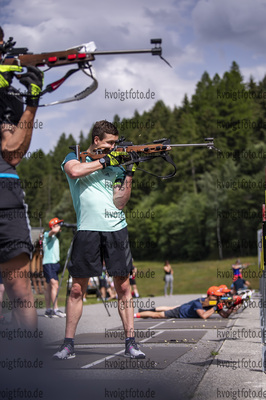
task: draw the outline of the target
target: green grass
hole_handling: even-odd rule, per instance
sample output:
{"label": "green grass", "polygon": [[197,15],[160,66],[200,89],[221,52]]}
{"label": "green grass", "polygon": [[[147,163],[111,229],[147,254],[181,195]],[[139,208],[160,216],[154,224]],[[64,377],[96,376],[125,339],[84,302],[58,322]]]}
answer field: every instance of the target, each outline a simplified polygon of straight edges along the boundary
{"label": "green grass", "polygon": [[[232,272],[231,265],[235,262],[235,258],[231,259],[212,261],[186,262],[170,262],[174,272],[174,294],[182,294],[205,293],[210,286],[215,285],[225,284],[230,287],[232,280]],[[148,262],[135,262],[139,276],[142,272],[143,277],[136,278],[136,281],[139,292],[142,297],[151,296],[149,295],[159,296],[164,295],[164,285],[163,276],[164,278],[163,264],[159,262]],[[258,290],[259,286],[259,278],[257,262],[257,257],[246,257],[241,258],[241,262],[254,264],[244,270],[245,277],[251,284],[252,289]],[[149,278],[144,277],[147,273],[153,271],[153,277]]]}
{"label": "green grass", "polygon": [[[237,259],[232,259],[211,261],[187,262],[175,262],[170,261],[172,267],[174,271],[174,294],[191,294],[195,293],[200,294],[205,293],[210,286],[215,285],[225,284],[230,287],[232,280],[231,266]],[[136,282],[141,297],[161,296],[164,295],[164,276],[163,265],[161,262],[135,261],[134,263],[137,268],[137,275]],[[240,262],[254,264],[244,270],[244,276],[251,284],[251,289],[259,290],[259,277],[257,262],[257,257],[243,257]],[[58,300],[59,306],[63,307],[65,303],[68,273],[66,270]],[[86,304],[96,304],[97,300],[95,295],[88,295]],[[44,295],[39,294],[34,296],[45,305],[44,300]]]}

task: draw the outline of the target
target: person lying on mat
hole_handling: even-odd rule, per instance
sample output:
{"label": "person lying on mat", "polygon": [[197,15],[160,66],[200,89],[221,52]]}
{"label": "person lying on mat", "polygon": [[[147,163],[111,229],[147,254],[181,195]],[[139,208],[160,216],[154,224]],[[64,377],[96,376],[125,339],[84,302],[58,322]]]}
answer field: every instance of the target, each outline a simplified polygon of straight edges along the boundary
{"label": "person lying on mat", "polygon": [[223,293],[218,286],[213,286],[208,289],[207,293],[207,297],[203,298],[199,298],[191,301],[180,306],[169,307],[165,306],[157,307],[149,310],[139,309],[138,313],[134,314],[134,318],[153,318],[157,319],[162,318],[166,319],[173,318],[201,318],[205,320],[217,311],[223,318],[227,318],[231,314],[232,310],[231,309],[223,310],[223,303],[219,301],[219,298],[223,296]]}

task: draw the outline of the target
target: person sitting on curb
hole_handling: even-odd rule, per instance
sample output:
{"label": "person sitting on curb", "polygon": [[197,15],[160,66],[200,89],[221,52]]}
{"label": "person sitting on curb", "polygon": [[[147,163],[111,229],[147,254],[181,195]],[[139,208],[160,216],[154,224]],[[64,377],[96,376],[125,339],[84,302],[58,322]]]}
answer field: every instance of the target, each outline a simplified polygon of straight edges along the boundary
{"label": "person sitting on curb", "polygon": [[242,290],[246,290],[250,285],[250,282],[246,280],[241,277],[238,277],[238,279],[234,281],[232,291],[233,294],[237,294],[238,292]]}
{"label": "person sitting on curb", "polygon": [[[219,298],[223,296],[222,292],[217,286],[213,286],[208,289],[207,293],[207,297],[203,298],[199,298],[191,301],[180,306],[168,307],[163,306],[154,308],[149,310],[139,309],[139,312],[133,315],[136,318],[161,318],[165,319],[172,318],[201,318],[205,320],[217,311],[223,318],[227,318],[231,314],[231,310],[223,311],[223,303],[219,302]],[[210,305],[210,302],[215,302],[218,303],[214,305]]]}

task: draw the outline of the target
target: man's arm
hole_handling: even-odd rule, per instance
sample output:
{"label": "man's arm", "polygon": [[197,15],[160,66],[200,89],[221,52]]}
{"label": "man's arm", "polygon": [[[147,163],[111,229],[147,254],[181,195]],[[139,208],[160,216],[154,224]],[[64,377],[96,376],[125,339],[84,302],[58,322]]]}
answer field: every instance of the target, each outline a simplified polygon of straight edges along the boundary
{"label": "man's arm", "polygon": [[109,166],[113,166],[115,167],[119,166],[122,161],[123,161],[122,156],[126,154],[125,152],[112,152],[103,157],[104,161],[104,165],[99,160],[95,160],[88,163],[80,163],[79,160],[73,158],[66,161],[64,165],[64,169],[67,174],[71,179],[75,179],[84,177],[98,170],[103,169]]}
{"label": "man's arm", "polygon": [[205,311],[204,309],[197,309],[196,311],[200,318],[204,319],[204,320],[208,318],[216,311],[214,307],[210,308],[210,309]]}
{"label": "man's arm", "polygon": [[77,160],[70,160],[69,162],[68,160],[64,166],[64,170],[68,176],[72,179],[75,179],[84,177],[98,170],[103,169],[103,167],[99,161],[100,160],[96,160],[91,162],[81,163]]}
{"label": "man's arm", "polygon": [[[34,123],[34,119],[37,109],[39,101],[39,95],[40,95],[43,83],[43,73],[37,68],[29,66],[26,73],[22,74],[19,79],[20,83],[27,87],[27,93],[26,102],[27,106],[20,119],[17,126],[8,123],[3,119],[4,123],[0,126],[1,132],[1,150],[3,159],[12,166],[16,166],[21,160],[27,151],[30,145]],[[11,84],[13,76],[13,70],[7,71],[4,67],[0,65],[0,88],[7,88]]]}
{"label": "man's arm", "polygon": [[2,148],[2,155],[4,160],[11,165],[14,166],[18,165],[27,151],[30,145],[33,129],[34,119],[37,109],[38,108],[27,106],[17,126],[9,124],[2,124],[1,128],[2,138],[1,146]]}
{"label": "man's arm", "polygon": [[51,237],[54,235],[55,235],[60,232],[61,228],[60,225],[55,225],[57,226],[53,226],[50,231],[49,230],[48,236]]}
{"label": "man's arm", "polygon": [[228,318],[230,314],[234,311],[234,307],[233,307],[229,308],[229,309],[225,311],[226,310],[221,310],[219,311],[219,315],[220,315],[224,318]]}
{"label": "man's arm", "polygon": [[[197,314],[201,317],[200,318],[206,319],[208,318],[217,310],[216,307],[212,307],[212,308],[206,311],[205,311],[202,309],[200,309],[196,310]],[[226,311],[222,309],[218,310],[219,315],[220,315],[224,318],[228,318],[233,311],[233,310],[232,306],[230,309],[226,310]]]}
{"label": "man's arm", "polygon": [[129,200],[131,195],[132,181],[133,177],[131,176],[126,175],[126,177],[123,183],[124,184],[118,183],[117,182],[114,186],[113,193],[113,201],[115,206],[120,210],[122,210],[126,205]]}

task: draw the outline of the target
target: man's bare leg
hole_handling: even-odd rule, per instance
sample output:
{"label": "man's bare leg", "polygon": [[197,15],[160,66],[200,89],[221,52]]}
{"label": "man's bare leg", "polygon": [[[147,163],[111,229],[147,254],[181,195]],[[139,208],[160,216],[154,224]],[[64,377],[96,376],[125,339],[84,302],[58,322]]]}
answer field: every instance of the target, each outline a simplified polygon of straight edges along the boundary
{"label": "man's bare leg", "polygon": [[77,326],[82,314],[83,306],[83,298],[85,293],[87,289],[88,282],[88,278],[73,278],[73,282],[68,301],[67,305],[67,309],[65,337],[68,338],[74,338]]}
{"label": "man's bare leg", "polygon": [[122,321],[124,329],[125,335],[125,356],[133,358],[145,358],[145,354],[141,351],[135,342],[134,321],[134,312],[133,301],[131,293],[131,288],[128,275],[128,277],[114,277],[114,285],[117,293],[118,299],[118,311]]}
{"label": "man's bare leg", "polygon": [[158,306],[160,307],[156,307],[155,310],[156,311],[160,312],[161,311],[166,311],[174,309],[179,306]]}
{"label": "man's bare leg", "polygon": [[144,311],[137,313],[137,317],[140,318],[155,318],[153,319],[162,318],[166,318],[165,315],[164,311]]}
{"label": "man's bare leg", "polygon": [[83,298],[88,286],[88,278],[73,278],[72,288],[71,289],[70,294],[67,305],[65,337],[63,345],[60,348],[53,356],[53,359],[60,360],[69,359],[75,357],[74,346],[74,339],[78,323],[81,317],[83,308]]}
{"label": "man's bare leg", "polygon": [[53,310],[54,309],[58,309],[58,305],[56,297],[57,296],[58,288],[58,280],[52,278],[50,281],[50,293],[52,305]]}
{"label": "man's bare leg", "polygon": [[50,283],[46,283],[45,296],[45,301],[47,311],[49,308],[50,310],[51,302],[51,287]]}
{"label": "man's bare leg", "polygon": [[131,293],[131,289],[129,281],[129,276],[125,277],[113,277],[115,289],[117,293],[118,299],[118,311],[122,321],[126,337],[134,337],[134,312],[133,301]]}
{"label": "man's bare leg", "polygon": [[[2,273],[3,282],[10,301],[14,303],[15,306],[12,311],[12,315],[19,327],[23,327],[33,331],[37,326],[37,313],[34,304],[34,297],[31,289],[30,272],[30,263],[29,256],[25,253],[23,253],[5,263],[0,264],[0,268]],[[16,304],[17,301],[26,303],[26,306],[21,307]]]}

